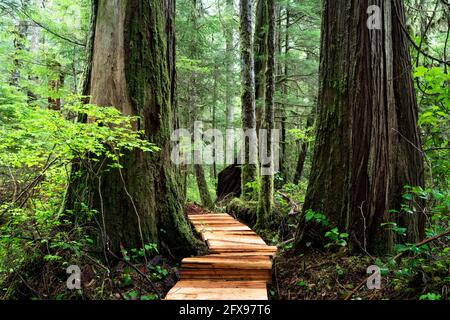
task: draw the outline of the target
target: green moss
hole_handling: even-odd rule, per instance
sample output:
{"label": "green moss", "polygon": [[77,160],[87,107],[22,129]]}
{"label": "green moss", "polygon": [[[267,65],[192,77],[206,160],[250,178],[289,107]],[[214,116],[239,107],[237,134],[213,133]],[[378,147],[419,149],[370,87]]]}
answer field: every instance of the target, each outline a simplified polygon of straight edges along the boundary
{"label": "green moss", "polygon": [[235,198],[230,201],[226,207],[226,211],[239,219],[239,220],[243,221],[251,226],[255,224],[256,220],[257,208],[258,204],[257,201],[247,201],[240,198]]}

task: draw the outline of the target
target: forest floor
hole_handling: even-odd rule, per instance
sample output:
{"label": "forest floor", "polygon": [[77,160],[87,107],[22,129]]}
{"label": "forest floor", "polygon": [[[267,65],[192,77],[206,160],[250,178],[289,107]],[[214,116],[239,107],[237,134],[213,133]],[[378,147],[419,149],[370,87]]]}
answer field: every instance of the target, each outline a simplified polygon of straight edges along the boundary
{"label": "forest floor", "polygon": [[[108,268],[98,260],[88,256],[80,261],[83,286],[82,290],[67,290],[66,284],[67,274],[56,261],[33,260],[33,264],[9,275],[1,294],[16,299],[40,299],[127,300],[154,300],[164,298],[168,292],[179,280],[179,261],[160,254],[149,257],[147,267],[143,261],[132,257],[132,252],[127,252],[121,260]],[[321,251],[312,249],[299,254],[294,254],[289,246],[279,244],[279,250],[272,267],[272,283],[269,287],[269,299],[276,300],[343,300],[361,283],[366,279],[368,266],[387,260],[382,257],[378,259],[367,255],[350,255],[345,247],[338,250]],[[368,290],[365,284],[353,294],[352,299],[364,300],[399,299],[415,299],[428,292],[442,292],[443,299],[448,299],[448,292],[443,292],[443,279],[447,279],[450,268],[450,262],[437,257],[434,263],[425,265],[421,260],[411,261],[416,265],[407,264],[391,266],[390,272],[382,273],[381,290]],[[186,214],[204,214],[209,212],[193,204],[186,206]],[[262,235],[267,244],[277,245],[273,235],[279,233],[279,230],[273,230]],[[282,238],[287,239],[294,237],[291,231]],[[400,275],[409,269],[409,275]]]}
{"label": "forest floor", "polygon": [[[83,281],[87,281],[88,284],[83,287],[83,295],[88,299],[135,300],[154,300],[164,297],[169,290],[174,286],[178,279],[178,266],[176,262],[169,260],[162,256],[158,255],[148,261],[149,265],[154,266],[159,266],[154,270],[145,269],[145,265],[134,264],[140,271],[147,274],[148,278],[152,278],[152,284],[138,272],[129,268],[127,264],[123,262],[119,262],[112,271],[111,278],[117,280],[109,283],[103,295],[99,289],[104,286],[97,280],[104,279],[96,277],[94,269],[92,265],[87,265],[84,269],[82,275]],[[164,273],[157,270],[166,270]]]}
{"label": "forest floor", "polygon": [[[373,260],[367,256],[353,256],[348,254],[345,248],[340,251],[335,253],[323,252],[316,250],[307,252],[304,254],[295,254],[290,250],[280,250],[273,263],[273,278],[272,285],[269,286],[269,293],[270,299],[281,300],[342,300],[363,280],[367,278],[367,267],[373,264]],[[384,299],[382,297],[392,297],[395,292],[387,285],[388,279],[387,276],[382,282],[382,290],[369,290],[362,288],[354,294],[353,299],[374,300]],[[193,214],[206,214],[210,213],[194,203],[186,206],[186,212]],[[270,239],[266,237],[266,243],[270,243]]]}
{"label": "forest floor", "polygon": [[290,250],[283,251],[275,258],[273,268],[273,283],[269,290],[271,298],[277,300],[343,300],[347,298],[355,300],[415,300],[428,292],[441,292],[443,299],[448,299],[448,292],[443,280],[450,270],[445,268],[443,261],[437,260],[435,265],[430,267],[425,264],[416,264],[414,271],[411,264],[400,264],[393,266],[388,270],[381,266],[381,288],[369,290],[366,283],[368,278],[367,267],[385,261],[386,257],[375,258],[364,255],[352,255],[344,248],[338,252],[324,252],[316,250],[311,250],[303,254],[295,254]]}
{"label": "forest floor", "polygon": [[[371,265],[370,258],[362,256],[346,256],[338,254],[326,254],[319,252],[311,252],[307,254],[299,255],[293,255],[291,252],[287,251],[276,257],[274,264],[274,282],[270,290],[273,299],[288,300],[339,300],[343,299],[363,280],[367,278],[367,266]],[[382,299],[385,293],[383,290],[368,290],[362,289],[354,295],[353,299],[374,300]]]}
{"label": "forest floor", "polygon": [[169,290],[173,287],[178,280],[178,266],[177,262],[162,256],[158,255],[150,259],[146,269],[144,263],[132,263],[133,267],[124,261],[119,261],[108,269],[105,265],[87,259],[82,261],[81,276],[82,290],[67,290],[66,284],[67,274],[58,266],[50,262],[35,265],[26,272],[18,272],[11,274],[9,278],[3,282],[4,288],[2,294],[11,299],[70,300],[156,300],[164,297]]}

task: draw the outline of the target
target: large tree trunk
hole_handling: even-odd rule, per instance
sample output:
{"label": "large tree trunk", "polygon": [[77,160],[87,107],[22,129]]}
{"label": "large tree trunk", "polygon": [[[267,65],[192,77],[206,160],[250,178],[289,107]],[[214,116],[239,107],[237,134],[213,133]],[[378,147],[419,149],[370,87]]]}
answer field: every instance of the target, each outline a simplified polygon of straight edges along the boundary
{"label": "large tree trunk", "polygon": [[167,25],[173,18],[174,0],[157,1],[131,0],[98,0],[94,6],[95,12],[91,69],[87,68],[86,73],[91,79],[84,83],[85,94],[91,94],[91,103],[103,106],[114,106],[126,115],[138,115],[143,120],[136,123],[137,129],[145,131],[145,138],[162,148],[159,152],[145,153],[135,150],[128,153],[121,159],[122,169],[113,169],[91,178],[84,168],[84,176],[90,178],[88,184],[83,186],[79,179],[74,180],[69,191],[68,209],[77,207],[77,202],[83,201],[99,212],[99,222],[104,248],[118,253],[121,245],[128,248],[137,248],[148,242],[159,243],[170,249],[172,253],[179,256],[194,253],[200,244],[193,236],[190,228],[183,214],[182,198],[174,168],[170,160],[170,134],[173,127],[174,79],[173,59],[174,51],[171,45],[174,35],[172,26]]}
{"label": "large tree trunk", "polygon": [[[261,163],[261,171],[273,171],[273,160],[272,131],[274,128],[274,105],[275,83],[275,5],[274,0],[264,0],[268,3],[266,7],[268,20],[267,37],[267,56],[265,76],[266,81],[265,96],[265,102],[264,121],[262,126],[267,132],[267,157],[271,158],[270,163]],[[262,173],[258,208],[257,225],[260,227],[265,227],[272,221],[274,189],[274,171],[271,175],[266,173]]]}
{"label": "large tree trunk", "polygon": [[243,153],[242,159],[244,159],[242,166],[242,195],[246,200],[252,197],[252,189],[247,185],[257,179],[257,171],[258,165],[255,163],[250,163],[251,158],[250,154],[257,154],[256,120],[255,109],[255,87],[254,62],[252,40],[252,0],[240,0],[240,24],[241,78],[242,93],[241,94],[242,118],[242,125],[244,132],[249,131],[250,133],[249,138],[244,138],[241,153]]}
{"label": "large tree trunk", "polygon": [[257,132],[259,135],[259,130],[262,126],[264,114],[265,81],[265,77],[267,54],[267,27],[268,23],[267,10],[267,4],[266,0],[258,0],[256,10],[255,32],[254,37],[254,61],[255,83],[256,120],[256,126]]}
{"label": "large tree trunk", "polygon": [[[423,214],[389,213],[390,209],[400,210],[403,187],[407,185],[423,185],[423,164],[420,139],[417,127],[417,107],[411,74],[411,61],[406,37],[402,32],[400,23],[404,23],[403,5],[401,0],[387,1],[352,0],[343,5],[340,1],[326,0],[324,4],[322,32],[322,49],[320,77],[321,82],[317,134],[312,168],[308,190],[303,208],[325,213],[332,225],[338,226],[340,232],[350,232],[350,244],[353,251],[364,250],[374,253],[385,253],[390,251],[395,240],[392,232],[380,226],[384,222],[395,222],[408,229],[405,241],[413,243],[421,239],[424,231]],[[323,242],[322,232],[306,223],[300,223],[296,238],[296,246],[299,250],[308,241]],[[381,9],[383,24],[382,30],[370,30],[366,27],[367,9],[370,5],[378,5]]]}

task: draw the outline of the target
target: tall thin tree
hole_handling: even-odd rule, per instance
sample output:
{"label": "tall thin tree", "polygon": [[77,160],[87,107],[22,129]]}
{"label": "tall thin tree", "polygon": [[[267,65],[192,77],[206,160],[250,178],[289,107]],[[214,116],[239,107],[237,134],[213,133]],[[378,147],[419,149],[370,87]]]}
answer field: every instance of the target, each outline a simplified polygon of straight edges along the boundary
{"label": "tall thin tree", "polygon": [[263,0],[267,2],[266,7],[268,20],[266,44],[267,46],[267,57],[265,75],[266,84],[265,91],[265,104],[264,121],[262,126],[266,131],[266,138],[260,134],[260,139],[267,139],[266,146],[266,150],[262,150],[270,160],[265,163],[261,163],[261,169],[262,173],[260,186],[257,223],[258,227],[265,227],[272,221],[274,189],[274,160],[273,147],[272,134],[274,127],[274,106],[275,84],[275,4],[274,0]]}
{"label": "tall thin tree", "polygon": [[[226,129],[233,129],[234,113],[234,109],[233,98],[234,94],[233,69],[233,65],[234,47],[233,43],[234,29],[233,18],[235,10],[234,9],[234,0],[226,0],[225,11],[225,15],[226,19],[224,25],[224,32],[226,44],[225,59],[225,95],[226,117]],[[234,154],[229,154],[228,149],[232,147],[234,143],[231,137],[226,136],[225,143],[228,148],[225,148],[225,161],[228,162],[234,161]]]}
{"label": "tall thin tree", "polygon": [[256,120],[255,105],[255,87],[254,64],[254,55],[252,39],[252,0],[240,0],[240,36],[241,68],[241,87],[242,125],[244,132],[248,133],[244,139],[241,159],[243,159],[242,170],[242,196],[246,199],[251,198],[253,189],[248,184],[257,180],[258,165],[254,160],[250,163],[252,153],[257,154]]}
{"label": "tall thin tree", "polygon": [[263,122],[265,97],[265,75],[267,60],[267,26],[268,22],[267,11],[267,2],[264,0],[257,0],[254,41],[255,87],[256,117],[257,129],[258,134]]}

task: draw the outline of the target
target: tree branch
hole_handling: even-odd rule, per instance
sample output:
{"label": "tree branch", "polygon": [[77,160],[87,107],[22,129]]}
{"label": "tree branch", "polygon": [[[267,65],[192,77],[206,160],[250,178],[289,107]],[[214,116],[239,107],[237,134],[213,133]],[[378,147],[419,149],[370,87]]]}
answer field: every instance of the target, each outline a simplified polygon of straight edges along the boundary
{"label": "tree branch", "polygon": [[397,6],[395,1],[393,0],[394,11],[399,24],[403,32],[414,47],[416,50],[426,57],[427,57],[432,60],[448,66],[450,66],[450,61],[445,61],[432,56],[422,50],[415,42],[411,37],[403,23],[400,17]]}
{"label": "tree branch", "polygon": [[53,35],[61,39],[76,45],[80,46],[85,47],[86,45],[77,40],[70,39],[65,36],[59,34],[43,24],[31,17],[26,11],[22,10],[21,11],[22,13],[33,22],[38,26]]}

